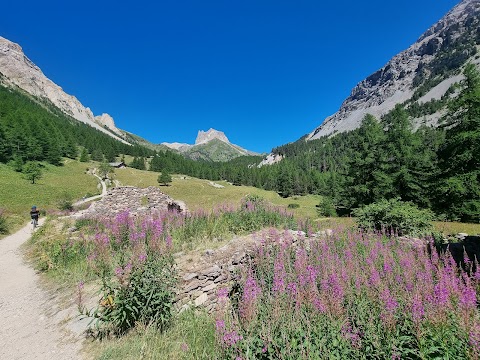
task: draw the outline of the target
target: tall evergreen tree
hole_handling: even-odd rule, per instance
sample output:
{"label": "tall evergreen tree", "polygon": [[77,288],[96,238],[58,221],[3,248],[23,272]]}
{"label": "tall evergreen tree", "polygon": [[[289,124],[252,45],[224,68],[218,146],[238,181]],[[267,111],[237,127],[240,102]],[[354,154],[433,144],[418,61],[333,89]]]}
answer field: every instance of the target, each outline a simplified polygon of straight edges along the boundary
{"label": "tall evergreen tree", "polygon": [[81,152],[81,154],[79,160],[81,162],[87,162],[89,161],[89,157],[88,152],[86,148],[83,148]]}
{"label": "tall evergreen tree", "polygon": [[385,134],[380,123],[371,115],[367,114],[364,118],[360,127],[356,132],[357,139],[352,156],[348,162],[348,168],[346,182],[342,192],[345,206],[350,209],[366,205],[378,200],[383,197],[383,187],[391,188],[390,181],[381,170],[380,166],[386,162],[382,160],[384,154],[381,147],[385,139]]}
{"label": "tall evergreen tree", "polygon": [[458,218],[463,221],[469,221],[480,222],[480,74],[473,64],[468,64],[464,71],[465,78],[464,86],[459,95],[451,104],[446,123],[447,131],[444,146],[439,150],[440,162],[440,167],[442,174],[439,184],[437,199],[437,207],[439,212],[445,212],[452,218]]}

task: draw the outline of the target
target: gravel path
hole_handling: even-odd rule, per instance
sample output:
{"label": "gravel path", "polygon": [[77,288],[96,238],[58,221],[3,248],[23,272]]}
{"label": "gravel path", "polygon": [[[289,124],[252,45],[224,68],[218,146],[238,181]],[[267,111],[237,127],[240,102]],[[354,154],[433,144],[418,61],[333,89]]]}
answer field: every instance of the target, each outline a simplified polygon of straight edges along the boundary
{"label": "gravel path", "polygon": [[[58,308],[57,299],[49,294],[39,286],[39,277],[32,268],[24,262],[20,246],[30,238],[32,230],[30,224],[13,234],[0,241],[0,359],[4,360],[17,359],[51,360],[62,359],[80,359],[79,351],[81,346],[78,340],[72,342],[71,334],[64,330],[61,323],[64,319],[58,313],[52,315],[52,309]],[[40,219],[40,226],[44,220]]]}
{"label": "gravel path", "polygon": [[80,200],[73,204],[74,207],[76,207],[85,203],[99,199],[103,198],[107,193],[107,189],[105,181],[97,175],[95,174],[91,174],[96,177],[97,177],[100,182],[102,187],[102,191],[100,195],[96,195],[91,197]]}

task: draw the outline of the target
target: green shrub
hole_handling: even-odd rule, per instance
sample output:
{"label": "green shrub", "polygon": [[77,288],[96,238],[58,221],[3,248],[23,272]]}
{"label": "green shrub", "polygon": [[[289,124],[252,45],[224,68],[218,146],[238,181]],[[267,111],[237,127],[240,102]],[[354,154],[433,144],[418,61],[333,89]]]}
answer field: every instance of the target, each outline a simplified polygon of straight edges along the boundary
{"label": "green shrub", "polygon": [[0,234],[7,234],[8,232],[8,227],[5,214],[3,210],[1,208],[0,210]]}
{"label": "green shrub", "polygon": [[66,211],[72,211],[73,209],[73,198],[71,194],[64,192],[66,193],[63,193],[57,202],[57,206],[59,210]]}
{"label": "green shrub", "polygon": [[262,196],[253,194],[248,194],[241,200],[242,208],[246,208],[246,209],[253,206],[256,210],[260,207],[264,207],[266,205],[266,201],[265,200]]}
{"label": "green shrub", "polygon": [[118,334],[124,333],[139,323],[146,325],[152,325],[163,331],[169,325],[173,312],[173,306],[175,295],[176,278],[173,257],[158,255],[152,251],[134,263],[130,263],[115,270],[115,276],[112,281],[109,275],[103,277],[102,299],[97,309],[91,315],[98,319],[97,328],[102,335],[111,331]]}
{"label": "green shrub", "polygon": [[401,235],[412,235],[416,236],[423,235],[430,233],[433,227],[432,222],[433,218],[433,214],[430,210],[424,209],[420,209],[412,203],[408,202],[403,202],[398,199],[393,199],[389,200],[382,200],[376,203],[373,203],[362,208],[355,209],[353,213],[357,218],[358,226],[363,229],[370,230],[384,230]]}
{"label": "green shrub", "polygon": [[333,217],[337,216],[337,213],[334,205],[332,200],[331,199],[327,197],[323,197],[320,202],[317,206],[317,211],[319,215],[319,216],[328,217]]}
{"label": "green shrub", "polygon": [[295,209],[300,207],[300,205],[296,203],[291,203],[286,206],[290,209]]}

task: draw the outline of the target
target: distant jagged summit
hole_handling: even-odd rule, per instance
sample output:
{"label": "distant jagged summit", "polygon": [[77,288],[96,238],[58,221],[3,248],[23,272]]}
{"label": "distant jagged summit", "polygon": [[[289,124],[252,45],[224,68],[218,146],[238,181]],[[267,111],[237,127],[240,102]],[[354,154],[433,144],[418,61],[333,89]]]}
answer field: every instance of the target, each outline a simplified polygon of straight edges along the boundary
{"label": "distant jagged summit", "polygon": [[0,67],[1,81],[7,86],[13,86],[21,89],[39,100],[45,100],[52,104],[66,114],[77,120],[87,124],[125,143],[128,143],[120,137],[124,134],[115,125],[111,116],[107,114],[95,117],[89,107],[84,107],[77,98],[64,92],[62,88],[53,82],[44,75],[40,68],[33,63],[24,53],[21,46],[6,39],[0,36]]}
{"label": "distant jagged summit", "polygon": [[[392,110],[396,104],[402,103],[409,107],[420,107],[424,104],[433,100],[439,101],[447,92],[452,90],[451,85],[462,80],[461,70],[465,63],[470,62],[479,65],[480,61],[477,55],[479,51],[480,39],[480,0],[464,0],[457,5],[440,20],[423,34],[417,41],[406,50],[393,57],[385,66],[356,85],[336,113],[326,118],[321,125],[308,135],[306,139],[313,139],[355,129],[360,126],[362,120],[366,114],[371,114],[378,118]],[[442,109],[431,112],[419,114],[414,120],[415,125],[427,120],[430,124],[436,124],[442,113]]]}
{"label": "distant jagged summit", "polygon": [[249,155],[255,156],[260,154],[244,149],[237,145],[231,143],[223,132],[211,128],[206,132],[201,130],[199,131],[194,145],[182,143],[161,143],[164,145],[183,154],[186,157],[196,160],[219,161],[228,161],[240,156]]}
{"label": "distant jagged summit", "polygon": [[228,144],[230,144],[229,140],[223,132],[211,128],[206,132],[201,130],[199,131],[196,139],[195,144],[196,145],[204,144],[214,139],[217,139],[222,141]]}

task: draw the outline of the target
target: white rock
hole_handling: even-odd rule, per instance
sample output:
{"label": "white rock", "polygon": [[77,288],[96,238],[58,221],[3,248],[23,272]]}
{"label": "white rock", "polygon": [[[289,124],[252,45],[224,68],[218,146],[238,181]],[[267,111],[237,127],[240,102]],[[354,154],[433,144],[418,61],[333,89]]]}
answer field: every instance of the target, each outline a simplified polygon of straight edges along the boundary
{"label": "white rock", "polygon": [[203,305],[208,299],[208,295],[206,293],[202,293],[200,296],[195,299],[194,303],[196,307]]}

